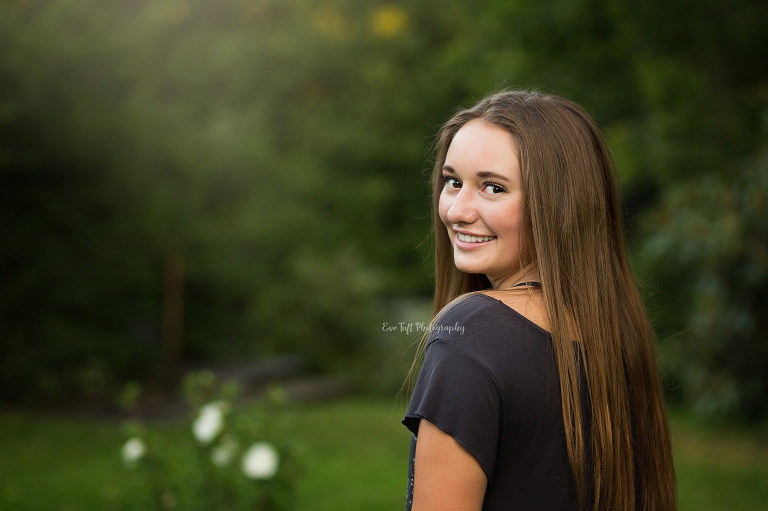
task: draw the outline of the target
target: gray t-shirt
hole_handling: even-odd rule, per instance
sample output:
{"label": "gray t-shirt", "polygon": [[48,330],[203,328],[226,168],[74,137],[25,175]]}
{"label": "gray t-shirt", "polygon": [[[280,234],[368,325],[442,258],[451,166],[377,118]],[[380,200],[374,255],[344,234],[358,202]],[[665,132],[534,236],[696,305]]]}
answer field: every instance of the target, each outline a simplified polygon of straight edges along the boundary
{"label": "gray t-shirt", "polygon": [[[454,438],[475,457],[489,480],[482,510],[578,510],[578,496],[568,460],[562,413],[559,380],[553,352],[551,335],[500,301],[483,294],[474,294],[451,306],[433,326],[426,348],[425,358],[403,423],[412,433],[407,505],[410,510],[413,493],[413,462],[420,418],[426,419]],[[590,415],[584,390],[581,408],[585,417]],[[585,438],[585,451],[589,453],[589,439]]]}

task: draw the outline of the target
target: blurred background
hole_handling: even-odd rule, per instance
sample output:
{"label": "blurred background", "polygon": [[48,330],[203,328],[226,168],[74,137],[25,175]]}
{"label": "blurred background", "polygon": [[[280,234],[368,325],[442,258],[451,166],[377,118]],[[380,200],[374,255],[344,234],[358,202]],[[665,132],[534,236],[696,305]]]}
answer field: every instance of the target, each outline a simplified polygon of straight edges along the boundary
{"label": "blurred background", "polygon": [[138,382],[171,436],[177,427],[169,415],[182,376],[203,367],[247,385],[277,376],[295,393],[309,467],[299,483],[298,509],[390,509],[403,507],[409,436],[399,423],[407,396],[398,392],[415,353],[419,322],[429,320],[432,279],[428,177],[432,136],[451,113],[502,87],[531,88],[563,95],[583,105],[601,124],[616,161],[624,193],[628,243],[658,337],[662,372],[672,410],[682,509],[756,509],[768,504],[768,201],[768,9],[765,2],[552,0],[382,2],[371,0],[1,0],[0,5],[0,453],[0,509],[119,509],[121,436],[115,401],[128,383]]}

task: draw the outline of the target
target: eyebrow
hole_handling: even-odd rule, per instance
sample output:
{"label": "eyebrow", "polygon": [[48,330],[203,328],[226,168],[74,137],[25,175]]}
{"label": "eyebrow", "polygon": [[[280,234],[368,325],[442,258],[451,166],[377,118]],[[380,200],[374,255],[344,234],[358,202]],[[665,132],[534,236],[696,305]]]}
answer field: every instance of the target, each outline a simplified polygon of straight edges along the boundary
{"label": "eyebrow", "polygon": [[[479,177],[484,179],[493,178],[498,180],[502,180],[507,182],[511,181],[507,177],[501,174],[495,172],[489,171],[480,171],[475,174]],[[456,172],[452,167],[448,165],[444,165],[442,169],[445,172],[453,174],[456,174]]]}

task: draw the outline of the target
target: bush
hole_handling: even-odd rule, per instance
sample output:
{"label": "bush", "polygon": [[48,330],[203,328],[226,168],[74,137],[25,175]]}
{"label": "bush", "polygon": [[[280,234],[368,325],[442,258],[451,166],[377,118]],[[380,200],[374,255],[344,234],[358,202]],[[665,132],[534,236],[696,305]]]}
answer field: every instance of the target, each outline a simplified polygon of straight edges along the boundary
{"label": "bush", "polygon": [[679,290],[667,304],[664,295],[655,294],[657,320],[664,353],[671,357],[684,392],[683,398],[701,414],[709,416],[740,416],[754,420],[768,416],[768,402],[765,397],[768,387],[768,316],[764,305],[768,302],[768,154],[742,171],[720,177],[709,176],[698,181],[686,182],[668,189],[660,205],[648,220],[648,228],[653,228],[641,251],[646,257],[640,261],[644,274],[652,276],[654,287],[664,290]]}
{"label": "bush", "polygon": [[[121,505],[124,510],[176,509],[208,511],[221,510],[253,510],[286,511],[294,508],[295,489],[300,473],[299,446],[293,438],[282,407],[286,399],[279,389],[273,390],[264,401],[247,403],[240,400],[238,387],[233,384],[218,384],[210,372],[200,372],[188,377],[185,382],[187,400],[196,413],[190,422],[190,435],[175,445],[164,444],[138,419],[127,426],[129,436],[121,450],[124,464],[130,475],[126,482],[133,488],[124,494],[129,498]],[[125,403],[134,403],[138,394],[135,386],[128,386],[124,395]]]}

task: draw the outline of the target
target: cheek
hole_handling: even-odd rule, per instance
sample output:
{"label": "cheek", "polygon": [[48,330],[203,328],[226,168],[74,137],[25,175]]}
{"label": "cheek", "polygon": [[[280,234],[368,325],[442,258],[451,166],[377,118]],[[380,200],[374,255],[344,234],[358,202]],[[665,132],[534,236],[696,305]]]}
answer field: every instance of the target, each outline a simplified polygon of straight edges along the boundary
{"label": "cheek", "polygon": [[498,235],[506,236],[508,238],[511,236],[515,239],[506,239],[510,242],[516,242],[521,224],[521,213],[519,203],[511,208],[507,208],[496,210],[489,220]]}
{"label": "cheek", "polygon": [[439,195],[438,210],[439,216],[442,222],[447,226],[451,223],[447,221],[447,213],[451,205],[449,199],[445,198],[444,194]]}

